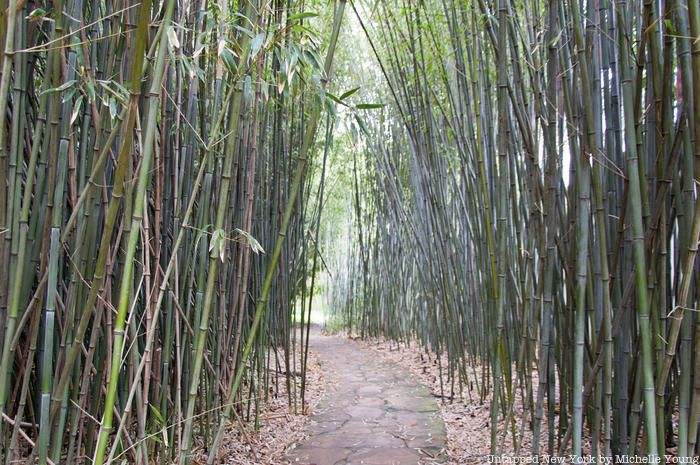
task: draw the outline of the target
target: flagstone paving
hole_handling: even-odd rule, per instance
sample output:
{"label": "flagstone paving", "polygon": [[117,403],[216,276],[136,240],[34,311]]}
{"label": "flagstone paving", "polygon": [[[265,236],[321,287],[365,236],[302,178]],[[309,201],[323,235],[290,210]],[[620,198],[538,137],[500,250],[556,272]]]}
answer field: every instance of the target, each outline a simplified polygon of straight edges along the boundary
{"label": "flagstone paving", "polygon": [[413,465],[440,462],[445,443],[445,430],[435,401],[428,389],[414,380],[408,371],[341,337],[324,336],[317,333],[311,336],[311,347],[317,353],[325,378],[333,382],[312,415],[309,429],[310,437],[290,452],[289,458],[294,464],[311,465]]}

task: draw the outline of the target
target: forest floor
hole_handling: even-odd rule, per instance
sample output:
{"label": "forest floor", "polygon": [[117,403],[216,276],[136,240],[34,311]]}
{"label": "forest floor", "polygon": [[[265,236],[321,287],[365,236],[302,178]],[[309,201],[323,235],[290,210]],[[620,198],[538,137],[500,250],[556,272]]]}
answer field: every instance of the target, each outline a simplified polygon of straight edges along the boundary
{"label": "forest floor", "polygon": [[[307,409],[303,412],[291,413],[283,389],[266,403],[261,403],[260,426],[256,432],[253,424],[233,425],[222,451],[223,463],[253,465],[408,465],[438,463],[449,465],[488,463],[490,449],[490,399],[480,400],[478,393],[478,366],[470,377],[468,388],[452,392],[444,369],[448,361],[426,351],[415,344],[409,345],[378,339],[364,339],[322,335],[317,327],[311,333],[307,380]],[[516,455],[510,427],[498,424],[500,449],[504,455]],[[530,450],[531,434],[516,435],[521,450]],[[519,427],[523,417],[521,403],[516,401],[512,414]]]}
{"label": "forest floor", "polygon": [[[322,398],[327,382],[315,351],[309,350],[307,367],[305,403],[307,408],[301,408],[301,401],[297,395],[297,407],[289,404],[286,385],[286,372],[276,372],[272,379],[267,402],[263,398],[259,404],[259,423],[257,429],[254,421],[241,420],[231,425],[224,440],[219,455],[219,463],[227,465],[286,465],[290,463],[286,455],[288,449],[309,436],[310,414]],[[301,382],[299,348],[297,346],[294,358],[296,368],[290,377],[298,390]],[[203,455],[201,463],[207,463]]]}

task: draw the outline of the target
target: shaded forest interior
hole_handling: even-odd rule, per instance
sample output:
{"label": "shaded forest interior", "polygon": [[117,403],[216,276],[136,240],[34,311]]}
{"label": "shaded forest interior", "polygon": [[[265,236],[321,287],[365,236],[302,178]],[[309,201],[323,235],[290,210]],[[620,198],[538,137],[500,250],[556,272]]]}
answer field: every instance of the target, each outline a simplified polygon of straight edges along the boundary
{"label": "shaded forest interior", "polygon": [[[0,462],[61,463],[217,463],[225,432],[243,420],[260,424],[259,408],[271,396],[286,395],[290,412],[304,412],[310,324],[320,312],[331,329],[361,336],[412,342],[440,355],[444,397],[468,390],[490,406],[490,448],[496,455],[508,440],[516,453],[697,458],[700,412],[700,291],[697,254],[700,232],[700,8],[698,0],[99,0],[0,0],[0,346]],[[526,430],[532,441],[521,450]]]}

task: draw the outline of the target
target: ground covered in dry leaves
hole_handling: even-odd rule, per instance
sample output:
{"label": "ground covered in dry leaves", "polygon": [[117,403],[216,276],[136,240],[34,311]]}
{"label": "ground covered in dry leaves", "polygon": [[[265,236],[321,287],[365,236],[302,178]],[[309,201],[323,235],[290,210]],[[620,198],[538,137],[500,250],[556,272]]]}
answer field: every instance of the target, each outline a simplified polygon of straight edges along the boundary
{"label": "ground covered in dry leaves", "polygon": [[[441,381],[439,366],[447,366],[446,356],[439,361],[436,355],[415,344],[400,344],[380,339],[361,340],[353,337],[353,343],[370,349],[381,357],[410,371],[416,381],[428,387],[436,398],[447,434],[447,465],[460,465],[487,462],[490,450],[490,399],[480,400],[478,391],[480,367],[473,367],[474,371],[470,372],[467,386],[472,386],[471,390],[465,387],[461,392],[455,387],[454,396],[450,392],[447,375],[443,370]],[[280,390],[276,396],[270,395],[269,402],[261,403],[260,425],[257,431],[252,423],[242,424],[236,421],[232,424],[222,445],[222,463],[229,465],[275,465],[290,464],[285,457],[287,452],[308,437],[309,416],[333,380],[324,378],[312,346],[309,352],[306,398],[308,407],[304,413],[300,408],[297,414],[289,409],[283,374],[278,374]],[[527,427],[523,428],[522,402],[517,398],[512,415],[516,422],[516,435],[520,453],[515,452],[511,425],[506,429],[502,419],[498,428],[502,454],[508,456],[527,454],[531,449],[531,433]]]}
{"label": "ground covered in dry leaves", "polygon": [[[326,382],[320,368],[316,354],[310,349],[307,366],[306,390],[305,399],[307,406],[303,412],[299,401],[296,415],[289,406],[284,373],[277,373],[279,389],[277,394],[271,394],[267,403],[260,402],[260,411],[259,428],[257,432],[253,421],[246,423],[232,422],[222,444],[220,455],[222,464],[231,465],[280,465],[290,463],[285,458],[286,451],[292,445],[308,437],[307,427],[310,414],[322,396]],[[300,376],[296,376],[298,386],[301,381]],[[299,358],[297,353],[297,366]]]}

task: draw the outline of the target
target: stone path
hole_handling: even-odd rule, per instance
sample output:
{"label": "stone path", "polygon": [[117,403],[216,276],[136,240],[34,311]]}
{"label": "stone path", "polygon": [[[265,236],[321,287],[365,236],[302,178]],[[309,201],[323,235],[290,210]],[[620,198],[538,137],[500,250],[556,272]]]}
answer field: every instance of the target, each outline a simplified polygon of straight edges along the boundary
{"label": "stone path", "polygon": [[317,353],[324,375],[332,384],[311,416],[310,437],[291,452],[289,458],[294,464],[313,465],[413,465],[438,462],[445,443],[445,430],[434,399],[426,388],[413,380],[410,373],[341,337],[330,337],[312,333],[311,347]]}

